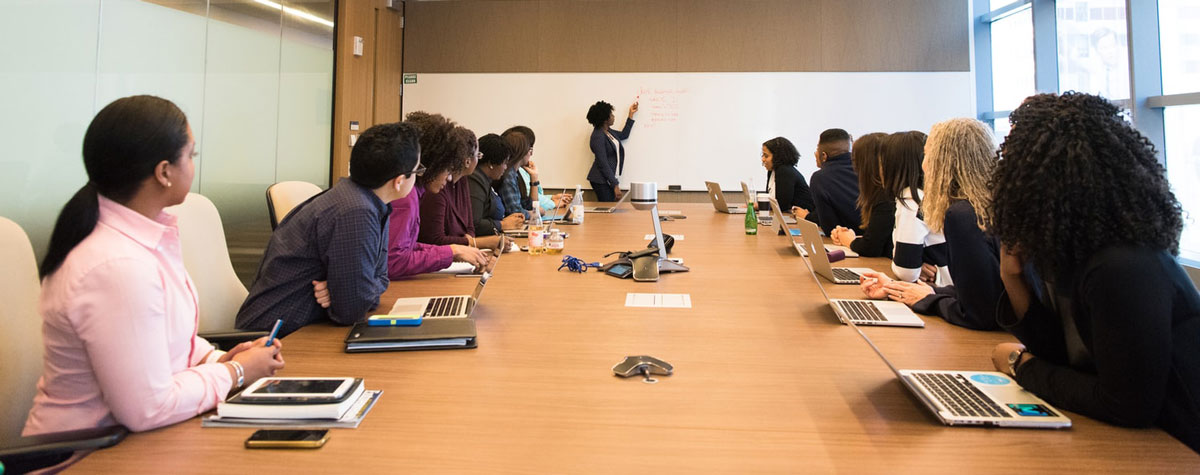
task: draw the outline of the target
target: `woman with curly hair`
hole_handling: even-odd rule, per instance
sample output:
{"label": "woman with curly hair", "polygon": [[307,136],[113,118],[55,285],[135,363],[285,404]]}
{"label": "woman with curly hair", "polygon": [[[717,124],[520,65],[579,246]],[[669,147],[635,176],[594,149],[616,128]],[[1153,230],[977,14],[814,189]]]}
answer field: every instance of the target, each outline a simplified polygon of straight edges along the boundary
{"label": "woman with curly hair", "polygon": [[876,132],[864,135],[854,142],[851,161],[858,180],[859,193],[857,204],[860,211],[862,235],[858,237],[853,230],[839,225],[831,231],[830,237],[834,244],[849,247],[856,253],[863,257],[892,257],[892,243],[891,238],[895,222],[895,199],[888,196],[882,186],[879,161],[879,152],[881,141],[889,134]]}
{"label": "woman with curly hair", "polygon": [[1121,426],[1159,426],[1200,453],[1200,295],[1176,260],[1182,224],[1181,212],[1151,143],[1122,118],[1118,107],[1100,97],[1079,93],[1033,95],[1011,114],[1012,130],[1001,147],[1001,157],[992,182],[993,201],[989,225],[1002,245],[1000,270],[1007,297],[1000,302],[998,322],[1022,342],[998,344],[991,355],[996,368],[1013,376],[1023,387],[1062,408]]}
{"label": "woman with curly hair", "polygon": [[867,273],[860,287],[867,296],[878,299],[887,298],[904,303],[920,313],[937,315],[953,324],[973,329],[990,330],[998,329],[995,316],[995,308],[1003,289],[999,276],[998,247],[994,239],[983,232],[982,226],[990,211],[991,193],[988,184],[997,161],[991,129],[980,121],[967,117],[940,122],[932,127],[924,148],[925,159],[922,166],[926,179],[925,195],[921,205],[924,221],[931,233],[943,233],[947,251],[947,265],[953,284],[935,287],[920,281],[914,283],[892,280],[882,273]]}
{"label": "woman with curly hair", "polygon": [[[420,145],[423,171],[409,196],[389,203],[392,209],[389,222],[388,277],[393,280],[413,275],[445,269],[453,262],[466,262],[480,269],[488,263],[487,255],[472,244],[469,229],[454,226],[457,197],[450,189],[455,179],[475,163],[476,141],[473,133],[440,115],[417,111],[409,114],[406,121],[421,130]],[[431,242],[420,239],[423,234],[437,235],[438,230],[442,231],[439,242]],[[465,211],[469,218],[469,197],[465,202],[468,207]],[[455,229],[462,229],[461,234],[452,234]],[[430,208],[426,219],[426,207]]]}
{"label": "woman with curly hair", "polygon": [[617,201],[621,196],[618,177],[623,171],[625,152],[621,142],[629,137],[634,121],[633,117],[638,110],[638,103],[634,102],[629,108],[627,117],[623,129],[618,131],[612,128],[615,122],[612,105],[604,101],[598,101],[589,108],[586,116],[587,120],[594,128],[591,134],[589,146],[594,156],[594,161],[588,173],[587,178],[597,196],[598,201],[605,202]]}
{"label": "woman with curly hair", "polygon": [[417,242],[421,227],[421,203],[444,191],[456,176],[475,163],[475,138],[471,131],[456,125],[441,115],[415,112],[408,115],[408,121],[421,129],[422,163],[424,170],[418,177],[412,192],[407,197],[392,201],[389,229],[388,264],[388,277],[392,280],[448,268],[452,262],[465,262],[480,270],[488,264],[488,256],[479,249],[468,245],[456,244],[435,245]]}

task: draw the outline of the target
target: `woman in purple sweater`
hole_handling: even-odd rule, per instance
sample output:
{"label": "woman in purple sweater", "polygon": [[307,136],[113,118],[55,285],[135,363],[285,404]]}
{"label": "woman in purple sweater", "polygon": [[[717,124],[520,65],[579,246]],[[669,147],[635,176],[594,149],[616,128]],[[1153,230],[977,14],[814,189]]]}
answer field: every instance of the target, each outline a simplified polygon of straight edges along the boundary
{"label": "woman in purple sweater", "polygon": [[458,244],[434,245],[417,242],[421,227],[420,204],[422,197],[435,195],[441,192],[454,177],[476,166],[478,145],[475,136],[471,131],[456,125],[441,115],[416,112],[408,116],[408,122],[415,124],[422,132],[420,142],[422,153],[421,160],[424,171],[420,175],[412,192],[407,197],[392,201],[389,228],[388,265],[388,278],[394,280],[417,274],[432,272],[447,268],[455,261],[466,262],[480,269],[487,265],[488,257],[481,249]]}

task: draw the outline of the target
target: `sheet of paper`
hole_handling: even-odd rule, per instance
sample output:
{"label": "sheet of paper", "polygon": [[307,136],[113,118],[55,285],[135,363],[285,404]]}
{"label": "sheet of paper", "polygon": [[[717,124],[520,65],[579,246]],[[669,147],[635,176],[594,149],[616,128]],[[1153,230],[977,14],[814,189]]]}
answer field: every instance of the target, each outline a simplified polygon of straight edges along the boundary
{"label": "sheet of paper", "polygon": [[627,307],[643,307],[666,308],[692,308],[690,294],[663,294],[641,293],[627,293],[626,304]]}
{"label": "sheet of paper", "polygon": [[[673,236],[676,241],[680,241],[684,240],[684,235],[682,234],[671,234],[671,236]],[[654,238],[657,237],[653,234],[646,234],[644,238],[646,240],[656,239]]]}

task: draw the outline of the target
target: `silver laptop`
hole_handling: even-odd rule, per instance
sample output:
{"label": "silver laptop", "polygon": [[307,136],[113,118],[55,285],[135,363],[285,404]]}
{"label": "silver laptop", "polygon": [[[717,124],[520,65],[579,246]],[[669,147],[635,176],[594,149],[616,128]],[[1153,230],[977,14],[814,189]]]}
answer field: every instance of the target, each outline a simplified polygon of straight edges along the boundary
{"label": "silver laptop", "polygon": [[[774,198],[769,198],[771,208],[771,212],[776,221],[780,223],[779,228],[783,235],[787,237],[792,244],[794,249],[798,252],[800,256],[807,257],[809,253],[803,244],[803,239],[798,230],[791,229],[783,219],[784,216],[777,202]],[[860,256],[848,247],[835,245],[822,245],[826,251],[838,250],[842,251],[847,258],[855,258]],[[801,242],[793,239],[795,237],[801,237]]]}
{"label": "silver laptop", "polygon": [[854,268],[832,267],[824,250],[813,245],[813,243],[822,243],[819,228],[815,223],[805,220],[798,220],[797,227],[800,231],[802,244],[808,252],[808,256],[816,273],[836,284],[855,285],[860,282],[862,274],[868,272],[879,272],[869,268]]}
{"label": "silver laptop", "polygon": [[[802,259],[805,263],[805,267],[809,270],[825,298],[829,303],[838,318],[843,324],[856,325],[916,327],[924,328],[925,324],[912,310],[903,303],[887,300],[849,299],[839,299],[831,298],[820,281],[816,276],[815,265],[809,265],[816,261],[811,257],[807,259]],[[809,249],[812,254],[824,256],[824,252],[819,252],[814,249]]]}
{"label": "silver laptop", "polygon": [[501,252],[496,258],[491,267],[480,275],[479,281],[472,295],[441,296],[405,298],[398,299],[388,313],[390,315],[420,315],[424,318],[468,318],[478,302],[487,283],[491,278],[500,259]]}
{"label": "silver laptop", "polygon": [[705,184],[711,201],[716,211],[728,214],[745,214],[748,209],[743,206],[729,206],[725,200],[722,192],[718,183],[706,181]]}
{"label": "silver laptop", "polygon": [[1059,410],[1020,386],[1008,375],[998,372],[923,370],[897,369],[865,333],[851,323],[851,325],[905,386],[944,424],[952,426],[965,425],[1029,428],[1069,428],[1072,421]]}
{"label": "silver laptop", "polygon": [[585,207],[585,213],[612,213],[623,203],[629,200],[631,195],[630,191],[626,191],[618,201],[611,206],[607,206]]}

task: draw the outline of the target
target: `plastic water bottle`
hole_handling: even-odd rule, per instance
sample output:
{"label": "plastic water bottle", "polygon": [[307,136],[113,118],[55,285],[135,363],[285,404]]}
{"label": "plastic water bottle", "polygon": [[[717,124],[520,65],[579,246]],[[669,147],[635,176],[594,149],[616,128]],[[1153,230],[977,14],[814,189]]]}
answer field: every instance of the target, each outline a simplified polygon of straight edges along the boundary
{"label": "plastic water bottle", "polygon": [[545,242],[543,232],[543,225],[540,213],[539,206],[534,206],[531,218],[527,221],[528,233],[528,251],[530,255],[538,255],[544,252]]}
{"label": "plastic water bottle", "polygon": [[584,211],[583,197],[581,189],[581,185],[577,184],[576,191],[570,206],[571,220],[573,224],[583,224],[585,212]]}
{"label": "plastic water bottle", "polygon": [[564,238],[560,230],[555,228],[550,230],[550,235],[547,241],[546,250],[546,254],[561,254],[564,250],[565,243]]}

